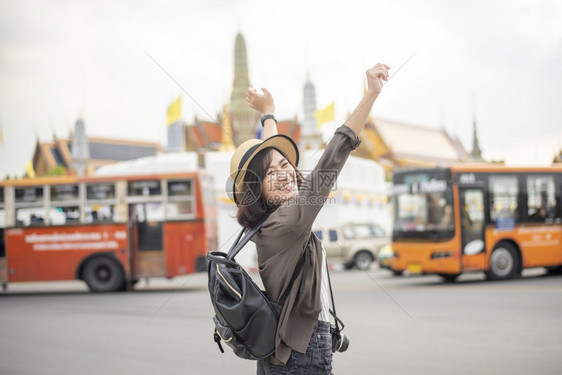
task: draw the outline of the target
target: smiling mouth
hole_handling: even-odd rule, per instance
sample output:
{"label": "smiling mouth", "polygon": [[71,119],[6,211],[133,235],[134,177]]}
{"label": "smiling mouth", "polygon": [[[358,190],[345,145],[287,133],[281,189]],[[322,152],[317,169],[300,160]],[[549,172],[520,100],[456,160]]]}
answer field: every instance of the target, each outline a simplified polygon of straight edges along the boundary
{"label": "smiling mouth", "polygon": [[294,189],[294,185],[292,181],[290,182],[280,186],[279,189],[280,190],[286,192],[290,192]]}

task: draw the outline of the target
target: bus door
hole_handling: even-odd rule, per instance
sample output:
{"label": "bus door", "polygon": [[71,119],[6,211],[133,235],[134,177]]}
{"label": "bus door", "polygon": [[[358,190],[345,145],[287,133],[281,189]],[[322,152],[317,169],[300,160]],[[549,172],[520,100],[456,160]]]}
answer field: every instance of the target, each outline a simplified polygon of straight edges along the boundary
{"label": "bus door", "polygon": [[461,262],[462,270],[467,271],[472,269],[479,270],[484,269],[486,259],[484,231],[484,222],[485,218],[484,211],[484,190],[480,187],[459,187],[460,218],[461,238],[461,247],[462,253]]}
{"label": "bus door", "polygon": [[141,203],[134,203],[129,205],[129,224],[132,270],[135,278],[154,276],[166,276],[164,247],[163,244],[163,207],[161,202],[143,202]]}

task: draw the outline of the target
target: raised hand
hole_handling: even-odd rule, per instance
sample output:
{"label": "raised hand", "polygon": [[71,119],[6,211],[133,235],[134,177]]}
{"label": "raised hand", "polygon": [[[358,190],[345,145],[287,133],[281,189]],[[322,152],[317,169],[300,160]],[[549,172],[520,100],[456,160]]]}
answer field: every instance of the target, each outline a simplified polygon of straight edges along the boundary
{"label": "raised hand", "polygon": [[275,108],[274,100],[272,95],[266,88],[262,88],[263,94],[258,93],[256,89],[250,86],[247,91],[246,101],[251,108],[257,111],[262,114],[274,114]]}
{"label": "raised hand", "polygon": [[387,81],[389,77],[388,70],[391,68],[387,65],[382,63],[378,63],[371,68],[366,71],[367,81],[367,92],[377,96],[381,91],[385,81]]}
{"label": "raised hand", "polygon": [[378,63],[366,71],[367,79],[367,91],[362,99],[345,123],[349,127],[359,136],[364,127],[374,103],[382,89],[384,82],[388,80],[389,76],[388,72],[389,66],[381,63]]}

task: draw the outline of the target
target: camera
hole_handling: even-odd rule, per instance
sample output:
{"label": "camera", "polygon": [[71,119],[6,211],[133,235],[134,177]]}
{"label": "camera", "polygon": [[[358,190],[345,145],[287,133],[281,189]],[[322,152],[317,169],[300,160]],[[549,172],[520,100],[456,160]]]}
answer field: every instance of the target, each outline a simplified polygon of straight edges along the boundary
{"label": "camera", "polygon": [[330,332],[332,340],[332,351],[333,353],[338,352],[344,352],[348,349],[349,345],[349,339],[346,335],[341,333],[339,329],[338,329],[333,325],[331,325],[330,330]]}

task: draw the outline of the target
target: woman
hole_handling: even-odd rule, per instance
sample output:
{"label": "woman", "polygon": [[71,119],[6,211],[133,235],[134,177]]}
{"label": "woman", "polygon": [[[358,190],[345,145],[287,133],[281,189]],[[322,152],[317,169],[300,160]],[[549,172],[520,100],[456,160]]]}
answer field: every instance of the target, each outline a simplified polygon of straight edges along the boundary
{"label": "woman", "polygon": [[[375,101],[388,77],[388,66],[380,63],[367,70],[367,89],[363,98],[345,123],[337,129],[314,170],[304,179],[296,168],[299,157],[297,146],[289,137],[277,134],[274,99],[265,88],[263,96],[250,87],[247,94],[248,105],[262,114],[263,141],[255,139],[244,142],[235,152],[231,161],[231,174],[234,184],[234,197],[238,208],[237,219],[243,227],[250,228],[265,219],[261,230],[253,237],[257,250],[260,276],[270,299],[276,303],[287,288],[298,261],[308,246],[310,253],[309,265],[296,279],[282,310],[277,331],[274,354],[268,359],[258,361],[258,374],[331,374],[332,360],[328,286],[325,256],[320,240],[312,234],[312,225],[330,192],[336,176],[341,170],[351,151],[360,144],[359,136]],[[299,288],[304,273],[304,289]]]}

